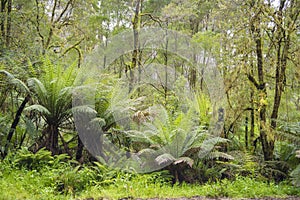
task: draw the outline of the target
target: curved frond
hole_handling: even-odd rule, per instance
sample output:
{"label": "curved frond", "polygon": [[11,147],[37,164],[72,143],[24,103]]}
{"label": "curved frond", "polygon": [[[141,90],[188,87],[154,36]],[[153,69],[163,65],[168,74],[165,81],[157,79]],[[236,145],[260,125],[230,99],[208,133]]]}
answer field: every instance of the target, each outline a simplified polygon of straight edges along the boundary
{"label": "curved frond", "polygon": [[155,158],[155,161],[160,165],[166,164],[167,163],[171,163],[175,161],[176,160],[171,154],[165,153],[161,155],[159,155],[159,156]]}
{"label": "curved frond", "polygon": [[194,160],[188,157],[181,157],[177,159],[174,163],[175,165],[177,164],[184,163],[182,162],[187,163],[191,168],[193,166],[194,162]]}
{"label": "curved frond", "polygon": [[23,92],[27,92],[29,93],[30,91],[26,84],[22,81],[21,80],[16,78],[10,73],[4,70],[0,70],[0,74],[1,73],[5,74],[9,83],[17,87],[23,91]]}
{"label": "curved frond", "polygon": [[35,104],[36,105],[32,105],[24,109],[24,111],[28,111],[28,112],[32,111],[36,111],[44,115],[49,115],[47,116],[51,115],[51,112],[46,108],[44,106]]}
{"label": "curved frond", "polygon": [[226,153],[222,152],[215,151],[210,153],[209,153],[207,157],[207,159],[211,159],[209,160],[216,159],[220,159],[220,158],[228,160],[234,160],[234,157]]}

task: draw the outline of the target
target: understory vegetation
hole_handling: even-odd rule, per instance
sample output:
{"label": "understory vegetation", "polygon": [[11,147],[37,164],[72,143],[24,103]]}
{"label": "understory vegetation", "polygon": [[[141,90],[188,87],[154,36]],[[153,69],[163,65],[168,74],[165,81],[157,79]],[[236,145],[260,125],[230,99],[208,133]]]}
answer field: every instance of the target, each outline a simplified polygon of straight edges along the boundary
{"label": "understory vegetation", "polygon": [[[205,196],[213,198],[216,197],[247,198],[274,197],[283,198],[293,196],[300,196],[300,189],[295,187],[289,182],[285,181],[278,184],[273,181],[267,181],[267,179],[257,173],[247,177],[241,175],[239,171],[232,172],[232,179],[223,179],[209,175],[216,180],[209,181],[204,184],[172,183],[172,175],[166,170],[144,174],[139,174],[123,170],[118,170],[109,168],[98,162],[80,166],[77,162],[70,160],[66,154],[62,154],[57,156],[51,156],[51,152],[43,149],[34,154],[23,148],[13,156],[11,155],[1,162],[0,185],[1,199],[5,200],[16,199],[85,199],[91,198],[95,199],[102,198],[116,199],[127,198],[171,198]],[[218,170],[214,169],[216,175]],[[255,168],[247,170],[255,170]]]}

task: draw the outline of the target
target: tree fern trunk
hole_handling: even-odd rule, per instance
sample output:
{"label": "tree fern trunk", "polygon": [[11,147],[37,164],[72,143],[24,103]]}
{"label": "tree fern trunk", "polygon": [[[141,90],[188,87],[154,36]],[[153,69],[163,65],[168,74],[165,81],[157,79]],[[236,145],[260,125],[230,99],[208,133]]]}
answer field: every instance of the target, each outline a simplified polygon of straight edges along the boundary
{"label": "tree fern trunk", "polygon": [[48,134],[48,136],[46,144],[46,149],[47,149],[52,152],[53,155],[55,155],[59,153],[58,142],[58,136],[59,138],[58,134],[59,134],[58,126],[54,125],[48,125],[48,127],[46,129],[46,134]]}

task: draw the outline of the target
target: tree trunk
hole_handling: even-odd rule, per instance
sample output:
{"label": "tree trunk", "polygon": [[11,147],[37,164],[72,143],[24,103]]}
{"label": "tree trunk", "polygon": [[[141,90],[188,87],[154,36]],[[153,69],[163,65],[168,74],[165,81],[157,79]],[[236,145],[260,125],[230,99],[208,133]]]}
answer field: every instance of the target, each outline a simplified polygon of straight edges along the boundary
{"label": "tree trunk", "polygon": [[7,3],[8,1],[7,6],[7,14],[6,35],[5,41],[6,43],[6,47],[9,47],[10,43],[11,35],[11,18],[12,4],[12,0],[8,0]]}
{"label": "tree trunk", "polygon": [[45,134],[49,135],[48,136],[46,143],[46,149],[47,149],[52,152],[53,155],[57,155],[59,153],[58,142],[59,132],[58,127],[59,126],[50,124],[50,126],[49,124],[45,130]]}
{"label": "tree trunk", "polygon": [[134,82],[134,69],[136,69],[138,64],[139,44],[139,35],[140,23],[141,19],[140,15],[142,0],[137,0],[136,3],[135,9],[134,18],[132,22],[133,27],[134,45],[134,49],[132,54],[132,58],[131,65],[129,70],[130,78],[129,92],[132,91]]}
{"label": "tree trunk", "polygon": [[262,38],[260,26],[261,21],[259,17],[258,16],[257,23],[258,24],[252,24],[251,29],[255,41],[256,47],[257,70],[258,74],[258,84],[253,78],[252,80],[258,90],[260,97],[259,113],[260,125],[260,139],[265,160],[268,161],[273,159],[274,144],[274,140],[268,138],[267,134],[268,134],[267,130],[268,130],[266,123],[266,110],[267,106],[265,102],[267,97],[266,85],[264,79],[263,53],[262,46]]}
{"label": "tree trunk", "polygon": [[247,150],[249,145],[248,144],[249,133],[247,132],[249,132],[248,129],[248,118],[246,115],[245,122],[245,144]]}
{"label": "tree trunk", "polygon": [[[277,50],[276,77],[276,81],[274,101],[273,108],[271,116],[271,125],[272,129],[276,129],[277,125],[277,123],[278,113],[281,101],[282,95],[283,90],[284,92],[286,72],[285,74],[287,64],[288,54],[290,47],[290,35],[289,31],[284,30],[283,19],[283,15],[282,17],[283,9],[285,4],[284,0],[280,2],[279,12],[278,13],[278,17],[277,32],[276,44],[277,42]],[[291,13],[291,19],[293,19],[293,13]],[[282,48],[282,43],[284,43],[283,47]],[[293,6],[293,2],[292,5],[290,6]]]}
{"label": "tree trunk", "polygon": [[15,118],[12,124],[8,134],[7,137],[5,146],[4,151],[3,153],[2,151],[2,157],[4,158],[6,157],[8,152],[8,148],[14,133],[18,124],[20,120],[21,115],[27,103],[30,99],[30,95],[27,95],[24,99],[16,113]]}
{"label": "tree trunk", "polygon": [[84,146],[78,134],[78,142],[76,154],[76,159],[79,163],[83,163],[83,148]]}
{"label": "tree trunk", "polygon": [[254,132],[255,134],[255,114],[254,109],[255,111],[254,104],[254,92],[252,88],[251,87],[250,98],[251,109],[250,114],[250,143],[253,144],[255,135]]}
{"label": "tree trunk", "polygon": [[1,42],[5,45],[6,32],[5,27],[6,11],[5,7],[6,7],[7,0],[1,0],[1,6],[0,10],[1,14],[0,24],[1,30],[1,35],[2,39],[1,39],[2,41]]}

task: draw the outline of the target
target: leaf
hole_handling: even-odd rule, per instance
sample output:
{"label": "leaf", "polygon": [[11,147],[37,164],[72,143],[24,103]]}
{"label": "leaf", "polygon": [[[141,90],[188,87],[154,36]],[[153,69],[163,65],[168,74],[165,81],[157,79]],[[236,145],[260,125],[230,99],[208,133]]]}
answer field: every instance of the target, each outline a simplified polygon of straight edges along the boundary
{"label": "leaf", "polygon": [[24,109],[24,111],[28,111],[28,112],[32,111],[36,111],[44,115],[51,115],[51,113],[48,109],[41,105],[35,104],[36,105],[32,105]]}
{"label": "leaf", "polygon": [[171,154],[165,153],[161,155],[157,157],[156,157],[155,161],[160,165],[163,165],[167,163],[171,163],[175,161],[176,160]]}
{"label": "leaf", "polygon": [[14,85],[20,89],[25,92],[28,92],[29,94],[30,90],[29,89],[24,82],[16,78],[10,73],[4,70],[0,70],[0,73],[2,73],[6,75],[8,80],[10,84]]}
{"label": "leaf", "polygon": [[88,114],[95,115],[98,113],[94,110],[96,109],[91,108],[90,106],[84,105],[82,106],[77,106],[72,108],[72,111],[76,113],[78,112],[79,113]]}
{"label": "leaf", "polygon": [[181,157],[174,162],[175,165],[179,164],[183,162],[187,163],[190,167],[192,167],[194,163],[194,160],[188,157]]}
{"label": "leaf", "polygon": [[221,158],[229,160],[234,160],[234,157],[226,153],[222,152],[214,151],[216,152],[211,152],[208,156],[209,159],[217,159]]}

